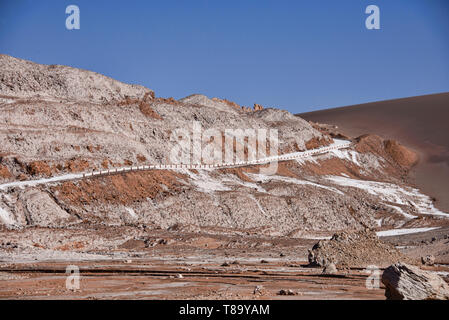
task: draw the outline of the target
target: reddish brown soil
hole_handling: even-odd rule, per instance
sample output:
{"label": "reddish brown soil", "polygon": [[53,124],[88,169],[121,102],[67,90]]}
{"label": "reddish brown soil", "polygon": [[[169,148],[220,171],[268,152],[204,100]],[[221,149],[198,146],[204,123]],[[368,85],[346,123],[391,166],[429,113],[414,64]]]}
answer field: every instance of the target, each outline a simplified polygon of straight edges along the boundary
{"label": "reddish brown soil", "polygon": [[[136,99],[128,98],[128,97],[122,101],[121,100],[118,104],[119,106],[138,105],[140,111],[146,116],[155,119],[162,120],[162,117],[154,111],[151,107],[151,101],[155,99],[152,93],[146,93],[142,99]],[[170,101],[169,99],[170,103],[172,103],[171,99]],[[129,126],[132,128],[132,125]]]}
{"label": "reddish brown soil", "polygon": [[148,117],[160,120],[162,120],[162,117],[153,110],[150,105],[147,101],[141,101],[139,104],[139,108],[142,113],[143,114]]}
{"label": "reddish brown soil", "polygon": [[139,153],[136,157],[139,162],[142,163],[147,161],[147,158],[144,156],[140,154]]}
{"label": "reddish brown soil", "polygon": [[360,152],[361,153],[372,153],[380,155],[383,155],[384,153],[383,139],[380,136],[376,135],[371,135],[366,134],[368,135],[363,135],[357,138],[355,147],[356,151]]}
{"label": "reddish brown soil", "polygon": [[29,164],[27,168],[28,173],[34,176],[39,175],[50,176],[52,175],[52,171],[48,163],[43,161],[36,161],[29,163]]}
{"label": "reddish brown soil", "polygon": [[12,176],[10,172],[6,166],[0,165],[0,177],[6,179],[11,178],[9,177],[13,177]]}
{"label": "reddish brown soil", "polygon": [[128,204],[140,200],[148,198],[154,199],[158,194],[170,191],[178,191],[182,185],[178,179],[186,179],[186,176],[175,172],[163,170],[157,171],[133,172],[124,174],[107,176],[90,179],[86,179],[76,182],[65,182],[61,185],[53,187],[53,191],[58,191],[62,200],[77,205],[84,203],[98,202],[103,203]]}
{"label": "reddish brown soil", "polygon": [[104,159],[101,164],[102,168],[107,169],[109,168],[109,161],[108,159]]}
{"label": "reddish brown soil", "polygon": [[249,172],[251,171],[245,168],[226,168],[224,169],[220,169],[219,172],[221,173],[228,174],[232,174],[236,176],[243,181],[250,182],[255,182],[243,173],[245,172]]}
{"label": "reddish brown soil", "polygon": [[65,167],[69,172],[74,173],[80,172],[84,172],[88,170],[90,166],[88,161],[80,159],[72,159],[74,160],[70,160],[66,161],[65,166]]}
{"label": "reddish brown soil", "polygon": [[391,176],[402,177],[407,174],[412,166],[418,162],[418,155],[413,151],[403,146],[396,141],[392,140],[383,140],[380,136],[374,135],[363,135],[355,139],[355,150],[361,153],[372,153],[380,156],[388,162],[388,165],[384,167],[383,171]]}
{"label": "reddish brown soil", "polygon": [[329,145],[330,143],[330,141],[325,139],[314,137],[305,143],[306,149],[308,150],[315,149],[320,147]]}
{"label": "reddish brown soil", "polygon": [[82,242],[77,241],[69,244],[65,244],[57,247],[53,250],[64,251],[73,251],[82,250],[85,246],[86,245]]}
{"label": "reddish brown soil", "polygon": [[214,101],[224,103],[228,105],[233,108],[237,109],[241,109],[241,106],[234,102],[230,101],[226,99],[214,98],[211,99]]}
{"label": "reddish brown soil", "polygon": [[308,163],[304,168],[307,172],[313,175],[338,175],[345,174],[352,178],[356,178],[361,177],[360,171],[358,166],[351,162],[346,161],[336,158],[331,158],[333,159],[320,160],[319,163]]}
{"label": "reddish brown soil", "polygon": [[125,166],[130,166],[134,163],[132,161],[128,160],[124,160],[124,162],[123,162]]}
{"label": "reddish brown soil", "polygon": [[396,162],[403,167],[410,168],[417,163],[419,158],[417,154],[411,150],[401,145],[397,141],[391,140],[386,140],[385,143],[385,150],[393,159]]}
{"label": "reddish brown soil", "polygon": [[298,178],[298,174],[297,174],[294,172],[298,170],[298,167],[296,163],[290,162],[279,162],[278,164],[278,168],[276,174],[282,176],[296,178]]}

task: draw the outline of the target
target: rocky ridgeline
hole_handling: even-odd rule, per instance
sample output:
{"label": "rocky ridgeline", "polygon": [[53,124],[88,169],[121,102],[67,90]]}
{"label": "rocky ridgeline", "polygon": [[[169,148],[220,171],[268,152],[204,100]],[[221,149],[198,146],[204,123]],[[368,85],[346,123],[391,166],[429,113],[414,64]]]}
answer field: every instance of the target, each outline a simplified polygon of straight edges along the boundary
{"label": "rocky ridgeline", "polygon": [[0,55],[0,94],[7,96],[14,96],[23,98],[28,97],[33,97],[52,98],[76,101],[82,101],[105,102],[114,100],[118,101],[127,98],[138,98],[142,97],[147,93],[153,94],[151,90],[139,85],[134,85],[126,84],[97,73],[65,66],[57,65],[42,65],[5,55]]}
{"label": "rocky ridgeline", "polygon": [[21,175],[48,176],[90,169],[94,170],[152,163],[170,163],[170,134],[180,128],[192,131],[194,121],[199,122],[203,130],[213,128],[223,132],[227,129],[272,128],[279,130],[280,150],[305,150],[305,142],[317,137],[327,144],[331,141],[305,121],[285,111],[273,109],[265,109],[256,104],[253,112],[247,112],[233,102],[216,98],[212,99],[202,95],[193,95],[180,100],[156,98],[152,90],[139,86],[125,84],[94,72],[62,66],[46,66],[8,56],[0,55],[0,103],[3,103],[0,124],[2,144],[0,154],[3,159],[0,179],[9,176],[16,178]]}
{"label": "rocky ridgeline", "polygon": [[[0,192],[0,223],[19,227],[34,226],[60,228],[73,224],[129,225],[168,229],[176,225],[211,227],[221,226],[223,230],[263,230],[264,234],[275,236],[296,235],[316,231],[359,230],[380,226],[403,226],[406,220],[399,210],[386,206],[386,202],[402,200],[400,210],[417,213],[416,206],[407,203],[419,204],[422,199],[399,189],[404,186],[403,174],[414,158],[398,144],[385,142],[381,137],[368,136],[357,139],[355,149],[320,155],[314,158],[279,163],[276,176],[261,175],[258,166],[213,171],[191,170],[176,172],[168,170],[134,172],[47,184],[22,189],[17,187]],[[45,66],[3,55],[0,59],[0,184],[14,181],[44,178],[66,174],[154,164],[170,164],[171,136],[178,128],[193,132],[194,123],[199,123],[204,131],[211,128],[223,132],[227,129],[276,129],[279,133],[279,154],[302,151],[330,144],[338,134],[318,128],[286,111],[255,105],[251,111],[225,99],[209,98],[203,95],[192,95],[181,100],[156,98],[153,91],[143,87],[125,84],[89,71],[60,66]],[[346,186],[347,181],[336,183],[329,176],[337,176],[350,182],[365,180],[386,181],[396,194],[386,199],[368,190]]]}

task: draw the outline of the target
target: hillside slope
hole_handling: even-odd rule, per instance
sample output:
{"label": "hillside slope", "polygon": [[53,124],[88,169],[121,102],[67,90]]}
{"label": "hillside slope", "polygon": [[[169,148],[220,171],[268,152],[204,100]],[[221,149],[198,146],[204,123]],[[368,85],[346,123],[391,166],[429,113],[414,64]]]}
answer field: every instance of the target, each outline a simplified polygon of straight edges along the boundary
{"label": "hillside slope", "polygon": [[418,152],[420,156],[420,161],[411,174],[416,180],[417,186],[425,192],[435,197],[437,206],[448,212],[449,208],[449,93],[429,95],[370,103],[306,113],[297,115],[307,120],[339,126],[339,130],[350,136],[357,136],[369,133],[376,134],[383,137],[395,139]]}
{"label": "hillside slope", "polygon": [[[137,86],[130,86],[91,72],[60,66],[56,67],[39,65],[7,56],[0,56],[0,84],[0,224],[7,235],[9,229],[43,228],[48,235],[39,241],[40,245],[51,247],[61,231],[82,230],[96,237],[97,226],[120,228],[131,227],[141,231],[161,229],[177,232],[200,232],[266,236],[313,237],[317,234],[339,230],[386,229],[404,227],[437,226],[447,223],[446,214],[435,209],[430,198],[408,184],[406,175],[414,161],[414,153],[396,142],[371,135],[355,140],[352,149],[334,151],[305,159],[280,162],[274,175],[262,173],[260,165],[212,170],[152,170],[120,173],[68,181],[55,181],[43,184],[22,186],[7,184],[15,181],[55,177],[71,173],[144,164],[171,163],[172,133],[179,129],[192,130],[196,122],[203,128],[224,132],[228,129],[276,129],[279,133],[279,154],[302,151],[334,143],[330,134],[283,110],[265,109],[258,105],[252,110],[223,99],[192,95],[180,100],[157,98],[152,90]],[[84,250],[107,250],[109,245],[95,243]],[[27,241],[22,245],[31,250],[37,250]],[[123,232],[122,241],[129,240],[129,235]],[[215,139],[209,143],[219,144]]]}

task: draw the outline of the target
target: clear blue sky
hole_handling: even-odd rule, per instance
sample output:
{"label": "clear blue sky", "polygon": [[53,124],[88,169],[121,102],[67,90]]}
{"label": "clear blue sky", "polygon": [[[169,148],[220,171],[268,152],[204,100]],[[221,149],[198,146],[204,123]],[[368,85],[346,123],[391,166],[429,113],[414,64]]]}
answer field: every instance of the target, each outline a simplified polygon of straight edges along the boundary
{"label": "clear blue sky", "polygon": [[[310,0],[306,1],[224,0],[161,0],[157,1],[79,0],[0,0],[0,52],[44,64],[62,64],[95,71],[125,82],[141,84],[155,90],[157,96],[181,98],[193,93],[202,93],[211,97],[227,98],[243,105],[259,104],[286,109],[294,113],[380,100],[449,91],[449,0]],[[65,7],[70,4],[78,5],[81,12],[81,29],[70,31],[65,28]],[[371,4],[379,5],[381,12],[381,30],[366,30],[365,25],[365,8]]]}

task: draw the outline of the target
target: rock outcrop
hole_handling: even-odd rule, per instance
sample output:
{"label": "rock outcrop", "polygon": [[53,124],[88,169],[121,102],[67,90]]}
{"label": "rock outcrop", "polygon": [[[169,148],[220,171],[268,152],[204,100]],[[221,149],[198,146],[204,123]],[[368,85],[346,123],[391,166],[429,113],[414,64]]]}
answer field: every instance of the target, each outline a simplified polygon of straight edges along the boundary
{"label": "rock outcrop", "polygon": [[312,250],[309,250],[309,261],[310,265],[315,266],[327,267],[329,265],[334,264],[341,267],[366,267],[369,265],[375,265],[379,267],[385,266],[398,261],[402,258],[402,254],[391,245],[381,241],[373,231],[366,230],[355,232],[343,232],[335,234],[330,240],[322,240],[313,246]]}
{"label": "rock outcrop", "polygon": [[142,97],[147,93],[153,94],[153,91],[142,86],[136,85],[126,84],[100,74],[93,72],[60,65],[43,65],[5,55],[0,55],[0,94],[7,95],[25,97],[39,96],[81,101],[104,102],[114,100],[121,100],[127,97],[132,98],[138,98]]}
{"label": "rock outcrop", "polygon": [[435,264],[435,257],[432,255],[429,255],[421,257],[421,261],[423,265],[432,266]]}
{"label": "rock outcrop", "polygon": [[396,164],[400,168],[408,170],[418,162],[419,158],[417,153],[400,144],[400,143],[394,140],[385,140],[381,137],[376,135],[366,134],[368,135],[363,135],[355,139],[356,145],[356,151],[363,153],[370,153],[375,154],[387,159],[392,163]]}
{"label": "rock outcrop", "polygon": [[6,166],[0,165],[0,180],[1,178],[6,179],[11,177],[11,174]]}
{"label": "rock outcrop", "polygon": [[385,151],[400,165],[404,167],[409,168],[416,164],[418,161],[418,154],[413,151],[400,144],[394,140],[387,140],[384,143]]}
{"label": "rock outcrop", "polygon": [[254,108],[253,106],[254,111],[259,111],[264,109],[263,106],[258,104],[254,104]]}
{"label": "rock outcrop", "polygon": [[449,300],[449,285],[439,276],[435,273],[422,270],[417,267],[402,263],[396,263],[385,270],[382,276],[382,282],[386,288],[385,296],[390,300]]}

